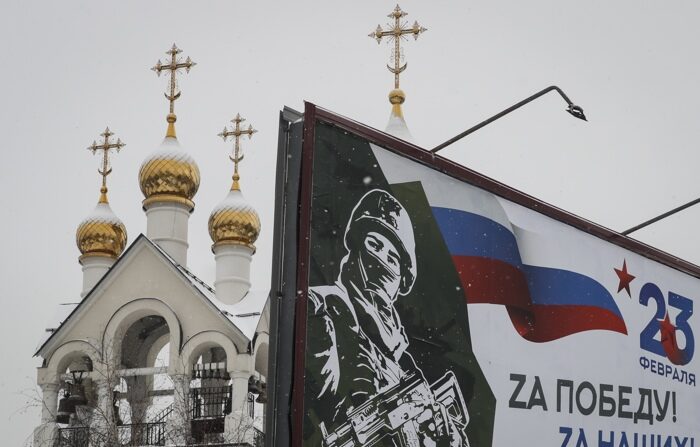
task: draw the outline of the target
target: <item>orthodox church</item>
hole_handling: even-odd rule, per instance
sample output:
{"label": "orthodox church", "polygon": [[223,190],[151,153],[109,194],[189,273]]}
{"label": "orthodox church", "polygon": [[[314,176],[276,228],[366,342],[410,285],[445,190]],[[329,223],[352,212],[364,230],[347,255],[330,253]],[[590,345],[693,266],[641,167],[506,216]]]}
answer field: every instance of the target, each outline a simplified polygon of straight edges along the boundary
{"label": "orthodox church", "polygon": [[[196,65],[189,57],[182,61],[180,49],[173,45],[166,63],[159,61],[152,70],[170,76],[168,98],[170,105],[165,136],[159,147],[141,163],[138,180],[144,198],[142,204],[148,229],[127,245],[127,229],[109,206],[107,179],[111,171],[109,157],[125,145],[108,127],[88,149],[103,156],[100,172],[102,181],[96,208],[77,226],[76,239],[83,278],[79,303],[61,305],[38,345],[35,355],[43,359],[37,374],[42,409],[41,422],[34,431],[33,447],[234,445],[263,446],[264,440],[270,323],[269,289],[251,288],[250,270],[261,225],[256,209],[244,199],[239,182],[240,138],[256,133],[252,126],[242,127],[244,119],[237,115],[231,128],[226,128],[219,136],[234,139],[233,161],[234,171],[230,192],[211,212],[208,226],[216,265],[214,286],[206,284],[187,268],[189,222],[201,178],[197,163],[177,139],[175,101],[180,97],[176,77]],[[403,29],[399,21],[405,14],[397,7],[389,16],[397,25],[389,30],[378,29],[369,36],[380,42],[384,36],[397,45],[393,54],[395,85],[388,98],[393,107],[386,131],[400,138],[411,140],[401,109],[406,96],[399,88],[399,74],[405,69],[398,42],[405,33],[416,36],[426,30],[418,25]]]}
{"label": "orthodox church", "polygon": [[235,140],[233,185],[224,199],[211,212],[208,225],[216,264],[216,280],[212,288],[187,269],[188,223],[201,178],[197,163],[179,143],[176,135],[174,103],[179,96],[175,80],[176,72],[195,66],[189,58],[181,63],[177,46],[172,47],[168,64],[159,63],[153,68],[158,74],[168,71],[171,77],[166,135],[159,147],[143,161],[138,175],[148,229],[127,247],[127,229],[109,206],[107,182],[110,153],[125,146],[108,128],[102,135],[103,141],[88,148],[95,152],[102,151],[102,184],[96,208],[77,226],[76,239],[84,279],[80,303],[60,306],[59,314],[40,342],[36,355],[44,359],[36,378],[42,393],[42,419],[34,434],[34,446],[153,445],[187,445],[200,444],[261,445],[266,386],[268,340],[267,291],[251,291],[250,269],[261,224],[257,213],[241,193],[239,169],[240,136],[253,136],[254,128],[242,129],[243,118],[235,116],[233,129],[225,129],[220,136]]}

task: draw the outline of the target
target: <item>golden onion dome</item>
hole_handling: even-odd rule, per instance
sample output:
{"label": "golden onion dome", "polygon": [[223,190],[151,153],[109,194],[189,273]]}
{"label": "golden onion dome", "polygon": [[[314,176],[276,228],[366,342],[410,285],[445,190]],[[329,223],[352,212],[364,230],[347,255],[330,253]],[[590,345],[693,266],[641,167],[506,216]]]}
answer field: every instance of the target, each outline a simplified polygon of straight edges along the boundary
{"label": "golden onion dome", "polygon": [[194,208],[194,204],[192,200],[198,189],[200,182],[200,174],[198,166],[194,160],[180,145],[174,134],[173,126],[158,149],[145,159],[141,166],[139,174],[139,182],[141,190],[145,197],[143,204],[144,208],[154,202],[171,202],[183,204],[189,207],[191,212]]}
{"label": "golden onion dome", "polygon": [[80,260],[86,257],[97,256],[113,258],[117,258],[123,251],[126,245],[127,239],[127,234],[125,226],[122,222],[112,211],[107,200],[105,187],[103,187],[100,199],[95,209],[80,223],[76,232],[76,242],[81,254]]}
{"label": "golden onion dome", "polygon": [[212,250],[218,246],[225,245],[241,245],[249,248],[255,250],[254,244],[258,237],[261,229],[260,219],[256,211],[244,198],[241,192],[238,188],[232,188],[226,198],[215,207],[210,215],[208,226],[210,236],[213,242]]}

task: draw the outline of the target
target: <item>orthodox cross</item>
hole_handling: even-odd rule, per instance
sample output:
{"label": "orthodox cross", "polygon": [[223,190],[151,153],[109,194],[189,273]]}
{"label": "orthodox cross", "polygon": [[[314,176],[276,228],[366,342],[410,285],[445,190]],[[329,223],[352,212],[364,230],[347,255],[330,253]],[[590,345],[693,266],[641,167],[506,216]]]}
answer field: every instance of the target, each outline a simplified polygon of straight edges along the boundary
{"label": "orthodox cross", "polygon": [[172,48],[166,52],[170,57],[169,63],[163,64],[159,59],[154,67],[151,69],[156,72],[159,77],[163,71],[170,71],[169,94],[165,92],[165,97],[169,100],[170,104],[169,114],[169,123],[171,114],[174,117],[174,102],[179,98],[181,93],[178,89],[176,75],[180,69],[184,69],[188,74],[192,67],[196,65],[188,56],[184,62],[178,56],[182,51],[174,43]]}
{"label": "orthodox cross", "polygon": [[238,166],[245,156],[241,153],[240,142],[240,137],[246,135],[251,139],[253,134],[257,132],[250,124],[247,129],[241,129],[241,123],[245,121],[238,113],[235,118],[231,121],[234,125],[233,130],[229,130],[225,126],[222,132],[218,134],[226,142],[228,137],[233,137],[235,142],[234,146],[233,155],[228,156],[234,163],[234,169],[232,190],[240,190],[239,180],[240,178],[238,171]]}
{"label": "orthodox cross", "polygon": [[109,151],[114,148],[118,153],[125,144],[118,137],[116,142],[111,142],[110,138],[115,134],[107,127],[101,135],[104,139],[102,144],[98,145],[96,141],[93,141],[92,145],[87,148],[89,150],[94,154],[99,150],[103,151],[102,163],[101,168],[98,168],[98,172],[102,177],[102,185],[101,190],[100,203],[107,203],[107,195],[106,197],[107,190],[106,181],[107,177],[112,171],[109,159]]}
{"label": "orthodox cross", "polygon": [[393,54],[394,66],[387,65],[387,67],[394,75],[395,90],[399,88],[399,74],[406,69],[407,63],[401,64],[401,51],[400,40],[405,38],[406,35],[412,34],[416,40],[420,34],[428,30],[421,26],[415,21],[412,27],[407,27],[407,22],[400,20],[408,14],[403,12],[398,4],[388,17],[394,19],[394,25],[389,24],[387,29],[383,29],[379,24],[376,30],[369,34],[369,37],[376,39],[379,45],[383,37],[387,37],[389,41],[393,40],[394,44]]}

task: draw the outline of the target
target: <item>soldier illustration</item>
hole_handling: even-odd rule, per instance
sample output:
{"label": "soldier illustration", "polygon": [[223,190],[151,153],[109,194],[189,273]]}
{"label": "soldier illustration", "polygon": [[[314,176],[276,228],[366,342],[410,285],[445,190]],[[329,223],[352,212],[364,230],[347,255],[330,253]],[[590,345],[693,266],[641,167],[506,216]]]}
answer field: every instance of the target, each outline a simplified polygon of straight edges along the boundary
{"label": "soldier illustration", "polygon": [[450,371],[432,384],[428,383],[408,350],[409,341],[395,306],[397,299],[410,293],[417,274],[414,233],[411,220],[403,206],[386,191],[375,189],[365,194],[352,211],[344,236],[344,245],[347,252],[341,262],[339,276],[335,284],[311,287],[309,293],[308,336],[314,349],[307,357],[307,369],[316,378],[307,383],[307,392],[317,400],[319,407],[327,410],[318,422],[325,446],[469,446],[465,432],[468,421],[466,406],[454,374]]}

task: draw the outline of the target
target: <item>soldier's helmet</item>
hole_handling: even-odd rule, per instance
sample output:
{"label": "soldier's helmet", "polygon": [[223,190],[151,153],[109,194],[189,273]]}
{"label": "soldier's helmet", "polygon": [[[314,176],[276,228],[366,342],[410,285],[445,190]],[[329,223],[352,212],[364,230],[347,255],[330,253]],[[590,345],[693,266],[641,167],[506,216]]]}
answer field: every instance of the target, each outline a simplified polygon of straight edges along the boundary
{"label": "soldier's helmet", "polygon": [[405,209],[395,198],[385,191],[375,189],[366,193],[357,204],[352,213],[345,232],[345,246],[349,251],[353,251],[362,246],[366,235],[370,232],[376,232],[383,235],[393,243],[397,250],[400,258],[401,278],[399,294],[404,295],[410,292],[416,276],[415,238],[412,223]]}

